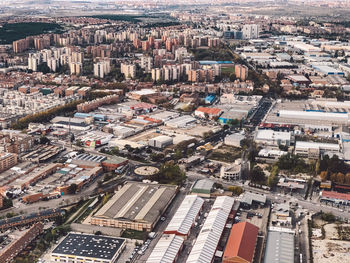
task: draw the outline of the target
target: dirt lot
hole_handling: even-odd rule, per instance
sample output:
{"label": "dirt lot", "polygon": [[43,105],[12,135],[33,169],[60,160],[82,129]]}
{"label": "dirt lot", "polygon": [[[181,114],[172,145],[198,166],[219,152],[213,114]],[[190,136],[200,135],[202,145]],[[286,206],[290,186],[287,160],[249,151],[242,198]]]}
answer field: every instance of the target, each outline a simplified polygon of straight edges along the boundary
{"label": "dirt lot", "polygon": [[[321,220],[314,222],[320,228],[323,224],[324,231],[324,239],[314,237],[312,241],[314,262],[321,263],[330,263],[328,262],[337,263],[342,263],[349,262],[350,252],[350,242],[345,240],[349,240],[350,229],[348,224],[324,224]],[[344,240],[338,240],[342,238]]]}
{"label": "dirt lot", "polygon": [[314,240],[312,241],[313,247],[313,252],[314,262],[321,263],[342,263],[349,262],[350,254],[350,242],[325,239],[323,240]]}

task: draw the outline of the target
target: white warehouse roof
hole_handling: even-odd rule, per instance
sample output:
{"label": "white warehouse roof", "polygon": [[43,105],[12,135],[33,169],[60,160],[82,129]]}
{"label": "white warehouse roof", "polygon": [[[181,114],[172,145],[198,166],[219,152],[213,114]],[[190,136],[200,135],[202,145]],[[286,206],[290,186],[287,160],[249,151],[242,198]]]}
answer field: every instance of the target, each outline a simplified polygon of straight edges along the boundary
{"label": "white warehouse roof", "polygon": [[282,118],[292,118],[305,119],[318,120],[325,121],[323,120],[333,121],[337,121],[348,122],[349,120],[349,116],[347,113],[327,112],[306,111],[283,110],[282,110],[279,111],[279,116]]}
{"label": "white warehouse roof", "polygon": [[176,232],[176,234],[184,235],[188,234],[197,216],[203,205],[204,201],[204,200],[196,195],[187,195],[176,212],[165,230],[165,234],[167,232]]}
{"label": "white warehouse roof", "polygon": [[283,132],[271,130],[258,130],[256,138],[258,140],[279,140],[290,141],[291,139],[291,133],[289,132]]}
{"label": "white warehouse roof", "polygon": [[339,151],[340,149],[340,148],[339,144],[326,143],[314,142],[301,141],[297,141],[295,146],[296,150],[306,149],[304,150],[313,149],[328,150]]}
{"label": "white warehouse roof", "polygon": [[150,263],[173,263],[175,260],[184,242],[183,238],[174,234],[163,234],[154,248],[151,253],[147,261],[145,262]]}
{"label": "white warehouse roof", "polygon": [[214,256],[228,217],[234,203],[234,198],[223,196],[219,196],[216,200],[212,208],[207,217],[188,258],[186,263],[198,263],[196,262],[205,263],[211,263]]}

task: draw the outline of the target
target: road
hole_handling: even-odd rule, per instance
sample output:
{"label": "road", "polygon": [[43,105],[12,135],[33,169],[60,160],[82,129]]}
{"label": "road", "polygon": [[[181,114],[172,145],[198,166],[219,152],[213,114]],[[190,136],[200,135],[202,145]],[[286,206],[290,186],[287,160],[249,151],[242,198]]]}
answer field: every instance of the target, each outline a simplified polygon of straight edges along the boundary
{"label": "road", "polygon": [[[305,200],[299,196],[295,196],[280,194],[248,186],[238,182],[231,182],[227,181],[217,178],[211,177],[212,180],[223,185],[224,187],[233,186],[240,186],[246,191],[248,191],[261,194],[265,194],[270,201],[276,203],[294,202],[298,203],[298,205],[307,210],[311,213],[316,213],[321,211],[333,213],[336,216],[341,218],[350,219],[350,212],[346,211],[345,213],[342,209],[322,204],[315,200]],[[187,171],[186,175],[189,181],[193,181],[207,178],[207,175],[200,174],[194,171]]]}

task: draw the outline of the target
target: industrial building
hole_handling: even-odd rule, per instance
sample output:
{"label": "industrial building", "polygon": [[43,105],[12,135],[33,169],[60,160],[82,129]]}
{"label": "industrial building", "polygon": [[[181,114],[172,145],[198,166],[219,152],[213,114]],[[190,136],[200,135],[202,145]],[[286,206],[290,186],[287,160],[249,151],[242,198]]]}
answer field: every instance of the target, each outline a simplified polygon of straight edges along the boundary
{"label": "industrial building", "polygon": [[196,123],[197,120],[191,116],[185,115],[186,116],[181,116],[167,121],[166,120],[165,125],[173,128],[183,128],[192,124]]}
{"label": "industrial building", "polygon": [[229,146],[238,147],[240,148],[241,146],[241,141],[246,138],[245,137],[244,135],[236,133],[236,134],[227,135],[224,140],[224,144]]}
{"label": "industrial building", "polygon": [[350,205],[350,194],[334,192],[335,191],[322,191],[320,197],[320,201],[323,202],[327,202],[337,204]]}
{"label": "industrial building", "polygon": [[294,263],[294,252],[295,248],[294,235],[290,233],[282,232],[277,232],[269,231],[268,234],[265,253],[264,262],[275,263]]}
{"label": "industrial building", "polygon": [[327,143],[311,142],[301,141],[297,141],[295,147],[295,154],[298,155],[312,159],[318,159],[318,157],[326,152],[339,153],[340,149],[340,145],[338,144]]}
{"label": "industrial building", "polygon": [[92,132],[88,132],[85,134],[76,138],[79,140],[87,147],[95,148],[100,146],[108,144],[108,143],[113,137],[113,135],[111,134],[98,131],[94,131]]}
{"label": "industrial building", "polygon": [[132,229],[140,231],[151,231],[156,223],[172,201],[177,191],[177,186],[131,182],[127,182],[97,213],[91,217],[91,224],[128,229]]}
{"label": "industrial building", "polygon": [[174,234],[163,234],[156,245],[153,249],[151,253],[146,262],[147,263],[172,263],[176,262],[176,261],[184,243],[184,239],[181,237]]}
{"label": "industrial building", "polygon": [[195,116],[202,118],[207,118],[207,117],[211,119],[217,117],[219,117],[221,115],[222,111],[221,109],[217,108],[200,107],[196,109],[194,113],[195,113]]}
{"label": "industrial building", "polygon": [[263,205],[265,205],[267,199],[265,194],[261,194],[245,191],[240,201],[242,205],[251,206],[254,204]]}
{"label": "industrial building", "polygon": [[91,127],[91,125],[87,124],[85,121],[85,119],[78,118],[60,117],[56,117],[55,118],[51,120],[51,122],[55,128],[68,129],[83,131],[89,130]]}
{"label": "industrial building", "polygon": [[190,231],[196,220],[196,219],[200,212],[204,202],[204,200],[196,195],[187,195],[181,204],[172,218],[170,222],[164,231],[165,234],[175,234],[182,237],[188,237]]}
{"label": "industrial building", "polygon": [[195,263],[199,262],[204,263],[212,263],[215,253],[228,218],[231,212],[234,202],[234,198],[225,196],[217,197],[204,223],[202,228],[192,249],[187,259],[186,263]]}
{"label": "industrial building", "polygon": [[167,136],[162,135],[155,137],[149,140],[148,145],[152,147],[159,148],[157,149],[162,149],[172,144],[173,144],[173,138],[168,136]]}
{"label": "industrial building", "polygon": [[214,183],[212,180],[208,179],[202,179],[195,182],[191,190],[191,193],[205,198],[210,198],[211,194],[213,190]]}
{"label": "industrial building", "polygon": [[83,234],[73,233],[69,233],[53,250],[50,255],[52,262],[65,262],[78,263],[82,262],[101,263],[115,263],[125,247],[126,243],[126,240],[122,238],[117,238],[98,235]]}
{"label": "industrial building", "polygon": [[264,130],[257,130],[255,138],[255,142],[260,145],[271,146],[277,146],[277,147],[281,145],[284,146],[290,146],[293,138],[291,132],[273,131],[275,130],[262,129]]}
{"label": "industrial building", "polygon": [[315,130],[323,131],[324,130],[329,131],[329,127],[337,127],[341,125],[348,125],[349,123],[350,101],[345,101],[343,102],[330,99],[326,100],[320,99],[309,99],[311,100],[291,101],[278,101],[273,105],[272,109],[266,118],[265,122],[272,124],[281,124],[298,125],[306,128],[310,126]]}
{"label": "industrial building", "polygon": [[234,224],[231,230],[229,238],[227,242],[223,257],[223,263],[229,263],[236,262],[245,263],[249,263],[253,262],[255,252],[255,248],[258,236],[259,228],[251,223],[245,222],[239,222],[241,223]]}

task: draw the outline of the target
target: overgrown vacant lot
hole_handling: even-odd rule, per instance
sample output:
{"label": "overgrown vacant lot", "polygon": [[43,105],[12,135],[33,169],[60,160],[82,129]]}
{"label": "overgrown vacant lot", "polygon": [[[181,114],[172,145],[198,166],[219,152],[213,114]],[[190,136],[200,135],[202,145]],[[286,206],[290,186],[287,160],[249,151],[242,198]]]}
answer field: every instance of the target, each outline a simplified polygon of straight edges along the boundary
{"label": "overgrown vacant lot", "polygon": [[24,38],[28,36],[32,36],[37,35],[44,33],[51,32],[60,33],[63,29],[59,24],[53,23],[52,23],[51,23],[29,22],[31,23],[22,23],[4,24],[0,29],[0,44],[9,44],[16,40]]}
{"label": "overgrown vacant lot", "polygon": [[223,145],[217,149],[213,150],[210,154],[208,158],[214,160],[225,162],[233,162],[237,159],[241,157],[241,149],[239,148]]}

